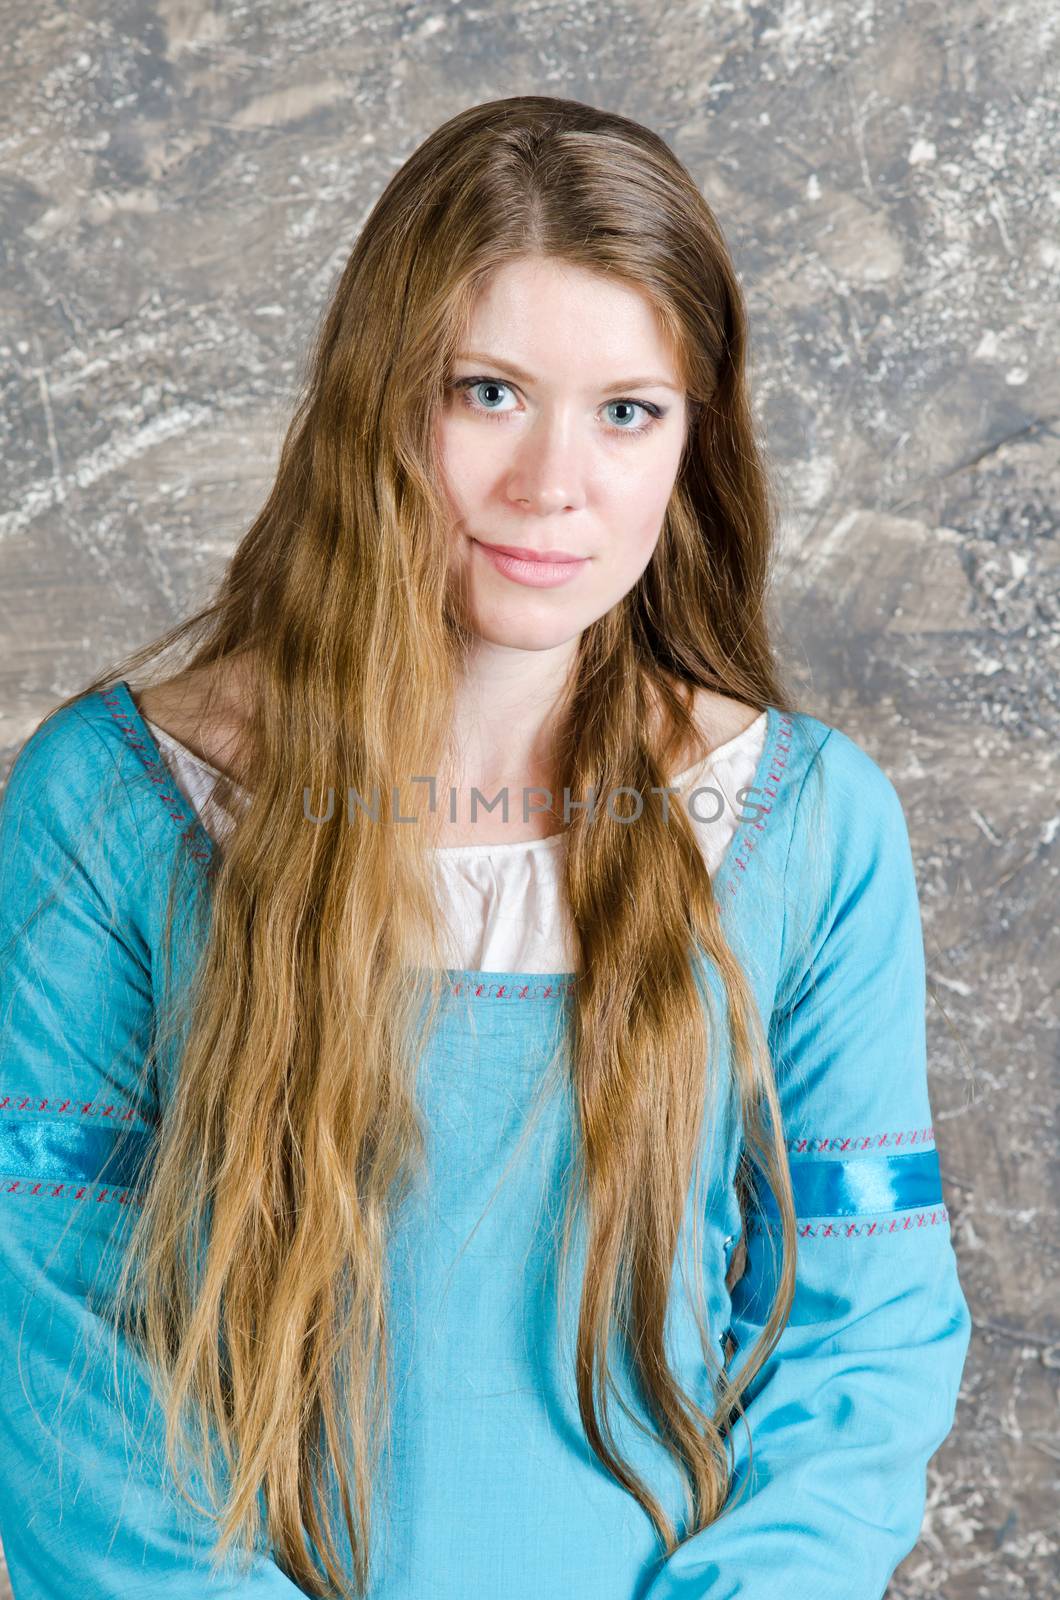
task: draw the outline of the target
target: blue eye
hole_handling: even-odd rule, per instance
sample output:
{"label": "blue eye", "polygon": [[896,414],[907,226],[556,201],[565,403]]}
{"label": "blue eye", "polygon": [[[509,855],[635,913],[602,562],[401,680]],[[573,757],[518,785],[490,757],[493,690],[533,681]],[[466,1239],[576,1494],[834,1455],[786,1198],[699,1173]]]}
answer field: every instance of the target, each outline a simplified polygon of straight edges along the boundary
{"label": "blue eye", "polygon": [[[469,393],[471,389],[496,390],[509,388],[506,384],[491,379],[468,379],[461,382],[455,387],[464,389],[465,393]],[[496,408],[487,403],[485,409],[492,411]]]}
{"label": "blue eye", "polygon": [[[625,399],[620,399],[608,403],[608,409],[620,407],[637,408],[647,411],[652,415],[645,403]],[[617,431],[637,433],[645,431],[650,424],[642,424],[638,427],[622,427]],[[658,408],[654,408],[655,418],[660,414]]]}
{"label": "blue eye", "polygon": [[[460,379],[453,382],[451,388],[459,394],[461,403],[469,411],[485,417],[503,417],[511,414],[511,410],[500,410],[496,405],[477,401],[472,398],[473,391],[477,390],[514,392],[511,385],[501,380],[480,376]],[[613,434],[638,436],[647,433],[665,414],[663,408],[650,403],[623,397],[606,403],[606,409],[622,408],[640,410],[646,414],[647,420],[636,426],[623,425],[613,425],[607,430]]]}

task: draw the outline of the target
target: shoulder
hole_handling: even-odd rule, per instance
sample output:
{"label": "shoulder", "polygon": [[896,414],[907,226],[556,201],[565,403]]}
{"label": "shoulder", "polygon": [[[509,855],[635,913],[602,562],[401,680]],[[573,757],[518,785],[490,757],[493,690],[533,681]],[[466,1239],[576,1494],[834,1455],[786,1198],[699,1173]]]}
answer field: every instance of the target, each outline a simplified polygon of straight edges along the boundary
{"label": "shoulder", "polygon": [[0,851],[6,895],[28,895],[31,882],[68,883],[68,893],[110,902],[144,882],[143,841],[131,798],[128,768],[121,758],[121,735],[111,727],[98,694],[65,702],[45,716],[15,754],[0,801]]}
{"label": "shoulder", "polygon": [[858,740],[804,712],[790,714],[793,747],[802,750],[792,814],[785,872],[785,945],[800,929],[847,923],[856,905],[862,922],[869,913],[885,928],[898,913],[912,925],[917,898],[916,876],[904,804],[886,768]]}
{"label": "shoulder", "polygon": [[784,733],[775,772],[786,764],[785,776],[777,786],[782,800],[774,803],[785,817],[782,902],[774,1007],[785,1007],[809,979],[838,964],[855,985],[887,947],[894,962],[920,961],[922,946],[917,880],[904,807],[895,784],[884,765],[857,738],[803,710],[776,714],[775,723]]}
{"label": "shoulder", "polygon": [[830,725],[804,711],[788,714],[794,741],[802,753],[798,807],[799,819],[804,827],[817,827],[834,840],[863,838],[883,827],[905,829],[904,810],[896,785],[880,760],[876,759],[862,743],[840,728]]}
{"label": "shoulder", "polygon": [[116,755],[121,738],[107,732],[107,720],[96,694],[65,702],[46,714],[14,754],[4,793],[6,807],[46,802],[50,809],[75,811],[93,794],[120,775]]}

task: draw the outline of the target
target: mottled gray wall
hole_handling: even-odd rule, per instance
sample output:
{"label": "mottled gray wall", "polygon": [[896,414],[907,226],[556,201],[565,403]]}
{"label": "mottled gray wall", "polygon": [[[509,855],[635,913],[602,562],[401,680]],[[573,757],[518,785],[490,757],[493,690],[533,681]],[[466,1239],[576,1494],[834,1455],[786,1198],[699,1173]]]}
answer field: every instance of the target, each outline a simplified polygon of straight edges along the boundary
{"label": "mottled gray wall", "polygon": [[754,3],[406,4],[84,0],[77,8],[9,0],[4,15],[2,370],[5,493],[0,511],[0,747],[8,758],[55,699],[201,601],[266,490],[306,341],[367,209],[394,168],[433,127],[464,105],[518,91],[565,95],[629,113],[667,136],[718,213],[743,276],[754,325],[756,402],[785,507],[775,609],[811,710],[860,741],[892,776],[905,802],[917,859],[929,960],[932,1092],[950,1210],[976,1327],[954,1433],[932,1465],[921,1543],[893,1578],[890,1599],[999,1600],[1057,1594],[1055,1503],[1060,1308],[1046,1287],[1056,1281],[1057,799],[1056,301],[1060,262],[1057,126],[1045,85],[1057,72],[1057,8],[1044,0],[996,9],[983,0],[948,5]]}

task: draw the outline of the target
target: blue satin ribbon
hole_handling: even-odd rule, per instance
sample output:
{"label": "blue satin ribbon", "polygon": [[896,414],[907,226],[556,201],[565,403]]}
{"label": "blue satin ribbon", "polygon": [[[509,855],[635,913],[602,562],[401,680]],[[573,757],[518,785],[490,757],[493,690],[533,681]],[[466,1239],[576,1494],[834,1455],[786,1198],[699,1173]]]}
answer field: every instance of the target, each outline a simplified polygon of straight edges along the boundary
{"label": "blue satin ribbon", "polygon": [[[943,1197],[937,1149],[933,1148],[899,1155],[867,1156],[857,1159],[794,1158],[789,1161],[796,1214],[798,1218],[848,1216],[942,1205]],[[773,1196],[763,1181],[759,1192],[762,1211],[773,1217],[780,1215]]]}
{"label": "blue satin ribbon", "polygon": [[57,1183],[88,1183],[128,1189],[137,1183],[155,1140],[154,1131],[123,1127],[119,1133],[110,1128],[48,1118],[19,1119],[0,1117],[0,1173],[5,1177]]}
{"label": "blue satin ribbon", "polygon": [[[37,1181],[102,1183],[127,1189],[137,1183],[155,1140],[154,1131],[126,1128],[118,1135],[110,1129],[45,1118],[23,1121],[4,1116],[0,1121],[0,1174]],[[941,1205],[943,1198],[937,1149],[905,1154],[854,1159],[796,1158],[789,1161],[797,1217],[849,1216]],[[780,1215],[772,1195],[764,1183],[760,1187],[761,1210],[774,1217]]]}

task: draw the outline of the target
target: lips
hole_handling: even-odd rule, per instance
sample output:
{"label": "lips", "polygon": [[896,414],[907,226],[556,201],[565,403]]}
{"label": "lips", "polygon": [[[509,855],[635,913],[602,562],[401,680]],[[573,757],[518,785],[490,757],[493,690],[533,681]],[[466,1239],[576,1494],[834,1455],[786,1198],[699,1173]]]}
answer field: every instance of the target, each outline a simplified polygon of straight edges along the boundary
{"label": "lips", "polygon": [[523,547],[517,547],[499,544],[490,544],[484,541],[475,541],[498,554],[510,556],[521,560],[554,564],[579,561],[587,558],[567,552],[558,550],[539,551]]}
{"label": "lips", "polygon": [[573,556],[566,552],[550,552],[530,551],[527,555],[510,553],[523,547],[495,546],[473,539],[472,545],[479,551],[482,558],[504,577],[517,584],[536,589],[550,589],[573,581],[589,564],[589,558]]}

